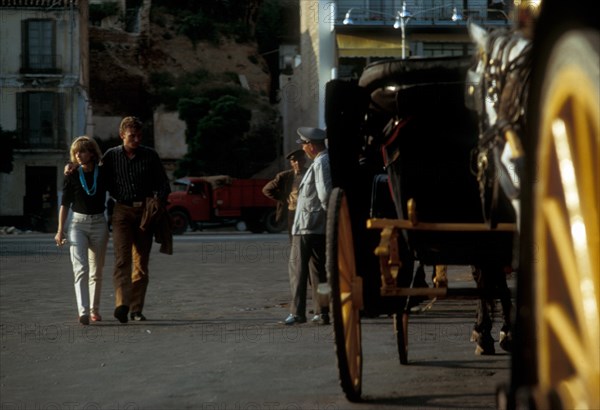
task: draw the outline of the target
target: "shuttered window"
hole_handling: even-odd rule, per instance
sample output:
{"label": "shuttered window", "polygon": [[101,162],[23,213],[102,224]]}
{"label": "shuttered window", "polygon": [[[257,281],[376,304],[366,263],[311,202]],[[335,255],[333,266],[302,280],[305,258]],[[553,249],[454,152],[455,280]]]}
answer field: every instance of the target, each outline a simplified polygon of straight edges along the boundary
{"label": "shuttered window", "polygon": [[52,20],[41,20],[33,19],[23,21],[23,71],[28,72],[51,72],[57,69],[56,56],[55,22]]}
{"label": "shuttered window", "polygon": [[64,141],[64,121],[63,116],[64,110],[63,95],[59,93],[43,92],[18,93],[17,103],[18,107],[17,111],[18,115],[18,133],[19,137],[18,146],[22,148],[60,148],[59,141]]}

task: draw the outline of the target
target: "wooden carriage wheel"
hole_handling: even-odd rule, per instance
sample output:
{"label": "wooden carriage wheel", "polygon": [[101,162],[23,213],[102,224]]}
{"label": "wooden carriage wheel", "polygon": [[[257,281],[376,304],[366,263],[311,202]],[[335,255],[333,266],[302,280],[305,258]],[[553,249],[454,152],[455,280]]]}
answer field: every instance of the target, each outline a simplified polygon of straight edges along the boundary
{"label": "wooden carriage wheel", "polygon": [[336,188],[332,191],[330,200],[327,221],[327,266],[328,278],[332,293],[331,302],[336,352],[341,386],[349,401],[360,401],[362,382],[362,358],[360,312],[362,308],[362,280],[356,273],[356,269],[353,238],[347,200],[342,189]]}
{"label": "wooden carriage wheel", "polygon": [[532,394],[540,408],[600,408],[600,332],[599,327],[600,273],[600,221],[598,216],[600,192],[600,123],[599,36],[597,32],[578,30],[567,32],[556,42],[546,66],[539,101],[539,121],[535,153],[537,173],[532,194],[533,219],[531,229],[534,251],[532,283],[534,301],[533,308],[537,342],[535,346],[537,387]]}
{"label": "wooden carriage wheel", "polygon": [[400,364],[404,365],[408,364],[408,313],[404,312],[398,312],[394,314],[394,331],[396,338],[399,358]]}

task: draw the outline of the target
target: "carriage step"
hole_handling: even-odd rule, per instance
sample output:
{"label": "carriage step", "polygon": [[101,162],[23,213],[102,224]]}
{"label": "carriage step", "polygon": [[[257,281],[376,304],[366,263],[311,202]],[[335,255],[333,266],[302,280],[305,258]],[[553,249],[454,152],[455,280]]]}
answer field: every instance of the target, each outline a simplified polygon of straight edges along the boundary
{"label": "carriage step", "polygon": [[399,219],[373,218],[367,220],[367,229],[381,229],[390,227],[407,230],[432,231],[445,232],[491,232],[495,231],[508,232],[514,232],[518,229],[516,223],[498,223],[494,228],[485,223],[437,223],[419,222],[415,224],[409,220]]}
{"label": "carriage step", "polygon": [[[381,296],[387,297],[402,296],[420,296],[432,298],[472,299],[477,299],[484,295],[482,290],[475,288],[407,288],[385,287],[381,287]],[[502,295],[500,291],[488,291],[484,294],[498,300]],[[511,289],[511,294],[515,294],[514,293]]]}

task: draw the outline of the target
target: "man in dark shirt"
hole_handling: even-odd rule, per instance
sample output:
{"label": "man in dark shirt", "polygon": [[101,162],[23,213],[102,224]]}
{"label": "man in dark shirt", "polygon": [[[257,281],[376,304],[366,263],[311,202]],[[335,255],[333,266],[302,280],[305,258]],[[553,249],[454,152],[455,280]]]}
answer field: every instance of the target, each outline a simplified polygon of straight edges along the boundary
{"label": "man in dark shirt", "polygon": [[263,194],[269,198],[277,201],[276,218],[276,222],[279,224],[283,222],[284,218],[287,218],[287,222],[288,232],[291,240],[291,230],[294,218],[296,208],[298,193],[298,188],[306,170],[306,157],[304,151],[300,149],[289,153],[286,157],[290,163],[291,169],[284,171],[278,173],[273,180],[269,181],[262,189]]}
{"label": "man in dark shirt", "polygon": [[108,189],[115,202],[112,218],[112,230],[115,261],[113,280],[115,291],[115,308],[114,316],[122,323],[127,323],[129,311],[131,320],[147,320],[142,313],[149,278],[149,258],[152,245],[152,232],[139,229],[144,211],[146,198],[156,197],[164,203],[170,191],[170,185],[163,166],[157,153],[152,149],[141,145],[142,135],[142,123],[137,117],[125,117],[120,124],[119,134],[124,144],[107,150],[103,158],[103,166],[106,171]]}

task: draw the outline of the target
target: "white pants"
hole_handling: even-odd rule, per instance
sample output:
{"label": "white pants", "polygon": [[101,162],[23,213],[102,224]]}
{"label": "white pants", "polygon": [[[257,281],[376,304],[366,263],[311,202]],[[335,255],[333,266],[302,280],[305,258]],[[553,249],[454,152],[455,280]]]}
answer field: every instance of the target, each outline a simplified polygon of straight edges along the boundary
{"label": "white pants", "polygon": [[98,314],[101,293],[102,275],[108,239],[108,229],[106,220],[103,214],[88,215],[74,212],[69,231],[70,252],[74,275],[74,284],[79,315]]}

